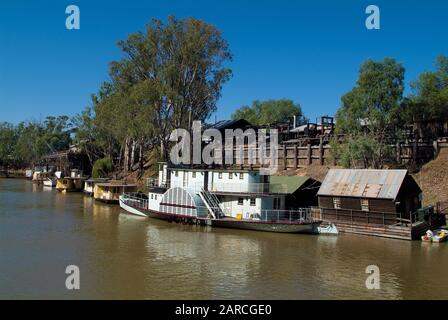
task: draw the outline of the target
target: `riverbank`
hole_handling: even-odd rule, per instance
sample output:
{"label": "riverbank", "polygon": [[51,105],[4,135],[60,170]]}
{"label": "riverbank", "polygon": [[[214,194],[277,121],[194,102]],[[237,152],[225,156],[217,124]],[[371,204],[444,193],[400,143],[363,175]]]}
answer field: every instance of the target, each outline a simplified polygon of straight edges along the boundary
{"label": "riverbank", "polygon": [[26,179],[26,174],[25,170],[0,170],[0,178],[13,178],[22,179]]}

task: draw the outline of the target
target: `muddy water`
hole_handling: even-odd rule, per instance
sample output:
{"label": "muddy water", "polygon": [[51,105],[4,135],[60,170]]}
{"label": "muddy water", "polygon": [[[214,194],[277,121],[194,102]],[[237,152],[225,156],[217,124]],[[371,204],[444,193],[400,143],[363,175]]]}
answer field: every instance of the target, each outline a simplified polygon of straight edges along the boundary
{"label": "muddy water", "polygon": [[[180,225],[128,215],[120,210],[118,206],[97,203],[79,193],[65,194],[35,186],[30,181],[2,179],[0,183],[0,298],[120,299],[372,299],[448,298],[448,244],[432,244],[349,235],[329,236],[292,235]],[[80,270],[81,290],[70,291],[65,288],[65,267],[76,264]],[[365,272],[368,265],[377,265],[380,270],[380,290],[367,290],[365,283],[368,276]]]}

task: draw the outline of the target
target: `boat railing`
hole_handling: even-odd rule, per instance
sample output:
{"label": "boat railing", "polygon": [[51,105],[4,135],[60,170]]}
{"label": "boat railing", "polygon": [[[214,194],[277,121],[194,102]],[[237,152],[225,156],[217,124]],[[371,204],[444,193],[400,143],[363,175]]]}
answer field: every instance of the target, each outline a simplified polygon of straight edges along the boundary
{"label": "boat railing", "polygon": [[146,186],[149,188],[161,187],[162,188],[168,188],[169,186],[169,181],[161,183],[160,183],[158,178],[147,178],[147,181]]}
{"label": "boat railing", "polygon": [[[268,210],[260,210],[253,212],[240,213],[240,218],[247,220],[262,221],[275,223],[277,222],[281,223],[288,222],[302,222],[307,223],[315,221],[312,216],[311,212],[311,208],[297,208],[289,210],[274,210],[276,209]],[[226,216],[232,216],[235,211],[227,208],[223,210],[223,211]]]}
{"label": "boat railing", "polygon": [[[210,183],[207,190],[211,192],[222,193],[256,194],[261,195],[264,194],[287,194],[287,185],[285,184],[254,183],[223,182],[216,182],[214,183]],[[184,184],[181,184],[177,186],[178,187],[184,187],[192,189],[196,191],[200,191],[205,188],[203,183],[188,183]],[[171,185],[171,187],[176,187],[176,185]]]}
{"label": "boat railing", "polygon": [[159,179],[157,178],[147,178],[147,187],[158,187],[159,185]]}
{"label": "boat railing", "polygon": [[128,205],[144,209],[148,209],[148,199],[144,197],[145,196],[140,193],[123,193],[122,196],[123,202],[127,205]]}
{"label": "boat railing", "polygon": [[212,192],[242,193],[265,194],[272,194],[277,193],[282,194],[287,193],[287,184],[280,184],[258,183],[249,183],[227,182],[217,182],[212,184],[210,190]]}

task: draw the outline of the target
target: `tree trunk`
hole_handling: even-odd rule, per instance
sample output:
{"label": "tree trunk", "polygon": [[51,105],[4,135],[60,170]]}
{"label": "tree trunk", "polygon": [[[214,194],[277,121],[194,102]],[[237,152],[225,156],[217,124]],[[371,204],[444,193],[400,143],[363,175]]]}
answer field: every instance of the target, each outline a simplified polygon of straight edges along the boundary
{"label": "tree trunk", "polygon": [[143,150],[143,141],[144,140],[140,141],[139,156],[139,166],[140,174],[144,173],[143,172],[144,167]]}
{"label": "tree trunk", "polygon": [[127,175],[129,167],[129,138],[127,137],[125,141],[124,158],[124,165],[123,172],[125,176]]}
{"label": "tree trunk", "polygon": [[136,142],[133,138],[132,143],[131,152],[130,167],[132,171],[132,168],[135,162],[135,154]]}

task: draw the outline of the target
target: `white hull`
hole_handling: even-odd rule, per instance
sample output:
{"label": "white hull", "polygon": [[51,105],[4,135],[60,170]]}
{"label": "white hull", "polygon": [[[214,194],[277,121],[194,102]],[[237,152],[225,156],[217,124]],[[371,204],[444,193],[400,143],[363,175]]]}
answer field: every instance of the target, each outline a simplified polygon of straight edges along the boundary
{"label": "white hull", "polygon": [[333,235],[338,235],[339,231],[338,233],[337,227],[333,224],[331,223],[327,225],[320,225],[316,227],[316,233],[320,234]]}
{"label": "white hull", "polygon": [[44,179],[43,184],[45,187],[49,187],[51,188],[56,186],[56,181],[52,180],[45,180]]}
{"label": "white hull", "polygon": [[132,207],[125,204],[123,200],[122,202],[122,196],[119,197],[119,202],[120,208],[121,208],[127,212],[131,214],[143,217],[147,217],[148,216],[144,213],[135,208]]}

